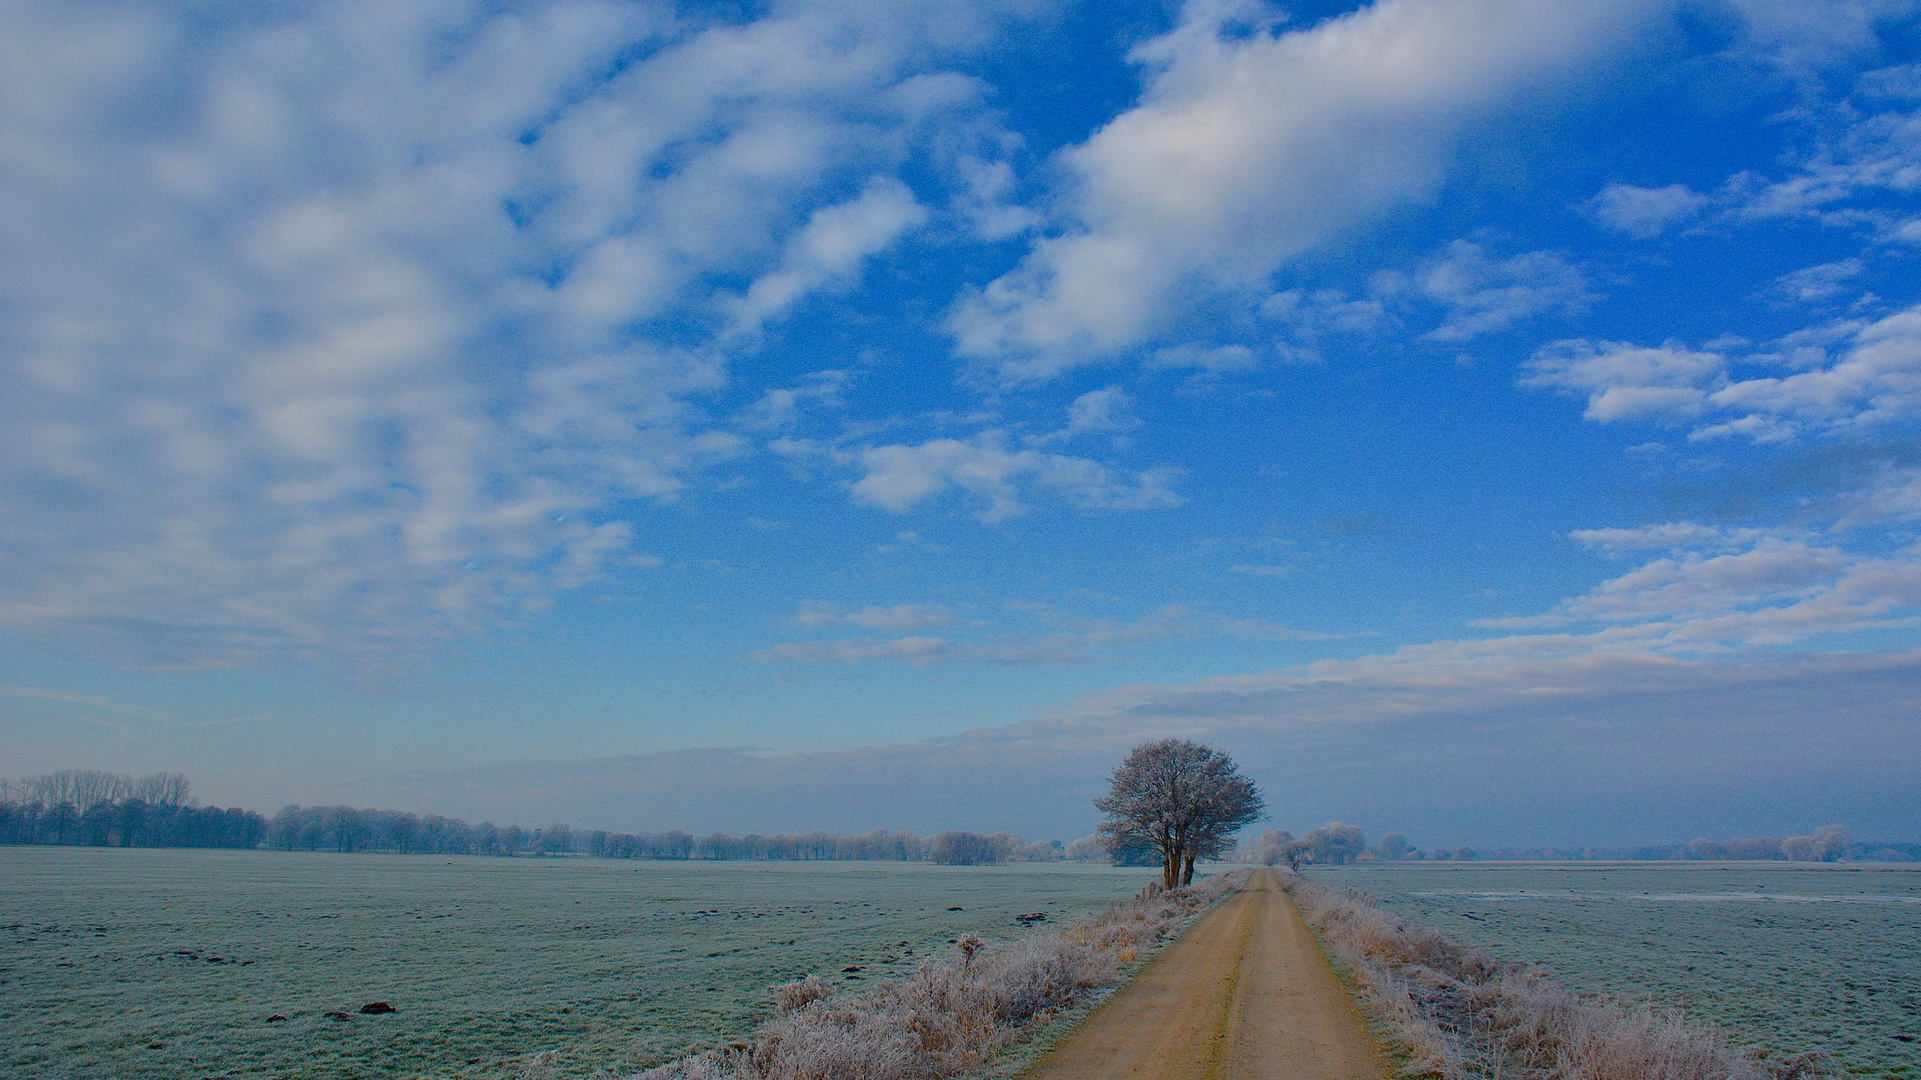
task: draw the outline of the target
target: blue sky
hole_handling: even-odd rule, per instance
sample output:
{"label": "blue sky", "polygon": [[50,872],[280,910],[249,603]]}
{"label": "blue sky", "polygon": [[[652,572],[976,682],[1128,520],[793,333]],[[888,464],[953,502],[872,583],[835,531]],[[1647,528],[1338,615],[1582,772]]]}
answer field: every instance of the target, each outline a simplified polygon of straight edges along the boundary
{"label": "blue sky", "polygon": [[1861,837],[1921,836],[1921,547],[1921,5],[1900,2],[1392,0],[1371,4],[945,2],[921,4],[13,4],[0,24],[0,773],[71,767],[186,771],[209,802],[337,802],[623,829],[1004,828],[1045,839],[1086,833],[1105,772],[1138,739],[1183,734],[1228,747],[1266,787],[1276,827],[1343,819],[1429,844],[1635,843],[1849,825]]}

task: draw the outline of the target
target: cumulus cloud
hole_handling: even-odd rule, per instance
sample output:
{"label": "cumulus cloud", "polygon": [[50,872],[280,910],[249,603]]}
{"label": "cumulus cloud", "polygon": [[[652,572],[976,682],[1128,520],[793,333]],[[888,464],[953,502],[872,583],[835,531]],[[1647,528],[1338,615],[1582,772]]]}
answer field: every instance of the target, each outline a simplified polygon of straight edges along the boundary
{"label": "cumulus cloud", "polygon": [[780,269],[757,280],[734,307],[741,329],[754,328],[791,307],[798,299],[856,271],[868,257],[891,246],[902,233],[926,220],[927,213],[901,181],[885,176],[871,178],[859,198],[816,210],[806,225],[790,239]]}
{"label": "cumulus cloud", "polygon": [[866,447],[858,452],[858,463],[864,475],[850,486],[856,500],[902,514],[919,504],[956,488],[976,505],[976,515],[985,522],[1001,521],[1025,512],[1021,488],[1048,492],[1084,509],[1134,509],[1179,506],[1183,499],[1171,489],[1178,471],[1167,468],[1150,469],[1127,478],[1090,459],[1038,451],[1009,449],[1000,431],[987,431],[970,439],[937,438],[916,445],[898,444]]}
{"label": "cumulus cloud", "polygon": [[[985,40],[999,17],[990,5],[935,4],[897,10],[796,2],[742,23],[645,4],[473,5],[449,2],[248,9],[218,20],[164,5],[11,4],[0,17],[0,373],[0,421],[10,434],[0,470],[0,627],[14,642],[157,666],[208,666],[286,657],[411,662],[448,637],[480,632],[612,567],[649,563],[631,517],[747,447],[687,403],[727,383],[730,334],[780,316],[813,292],[846,282],[929,213],[894,173],[906,156],[932,144],[979,148],[991,127],[976,81],[937,70],[942,57]],[[761,402],[760,422],[775,427],[832,389],[821,381]],[[672,322],[672,345],[648,328]]]}
{"label": "cumulus cloud", "polygon": [[1037,241],[1021,266],[960,302],[949,322],[960,350],[1008,381],[1040,379],[1136,345],[1156,333],[1183,288],[1239,290],[1260,284],[1281,262],[1382,211],[1429,194],[1444,176],[1455,135],[1472,116],[1603,47],[1644,10],[1641,4],[1586,2],[1545,5],[1499,0],[1386,0],[1304,30],[1275,34],[1265,7],[1197,2],[1187,5],[1178,28],[1139,47],[1132,57],[1149,72],[1141,103],[1060,157],[1073,186],[1061,231]]}
{"label": "cumulus cloud", "polygon": [[1068,432],[1075,435],[1094,433],[1120,433],[1139,427],[1141,423],[1132,411],[1132,402],[1128,395],[1117,386],[1082,394],[1070,405]]}
{"label": "cumulus cloud", "polygon": [[1697,216],[1710,202],[1709,198],[1678,184],[1660,188],[1645,188],[1616,183],[1605,188],[1591,201],[1590,206],[1597,220],[1607,227],[1639,239],[1650,239],[1673,227],[1683,224]]}
{"label": "cumulus cloud", "polygon": [[[1690,432],[1695,440],[1738,435],[1758,441],[1781,441],[1807,433],[1834,435],[1868,430],[1921,416],[1921,308],[1911,308],[1869,323],[1844,323],[1785,339],[1779,352],[1751,357],[1750,364],[1803,369],[1789,374],[1740,378],[1729,358],[1718,353],[1692,351],[1672,342],[1656,349],[1619,343],[1563,342],[1539,351],[1527,366],[1521,385],[1556,388],[1587,396],[1586,418],[1600,422],[1636,420],[1674,421],[1713,418]],[[1836,341],[1841,355],[1831,356],[1819,342]]]}
{"label": "cumulus cloud", "polygon": [[1692,351],[1673,343],[1657,348],[1639,347],[1622,343],[1569,341],[1541,350],[1528,364],[1522,386],[1551,387],[1587,394],[1586,418],[1602,422],[1633,418],[1695,417],[1706,409],[1707,391],[1702,384],[1713,384],[1724,377],[1725,359],[1718,354]]}
{"label": "cumulus cloud", "polygon": [[1106,435],[1118,442],[1124,442],[1128,433],[1141,427],[1141,421],[1133,410],[1134,398],[1117,386],[1087,392],[1077,397],[1067,408],[1067,425],[1057,430],[1024,437],[1024,442],[1030,447],[1040,447],[1074,440],[1087,435]]}

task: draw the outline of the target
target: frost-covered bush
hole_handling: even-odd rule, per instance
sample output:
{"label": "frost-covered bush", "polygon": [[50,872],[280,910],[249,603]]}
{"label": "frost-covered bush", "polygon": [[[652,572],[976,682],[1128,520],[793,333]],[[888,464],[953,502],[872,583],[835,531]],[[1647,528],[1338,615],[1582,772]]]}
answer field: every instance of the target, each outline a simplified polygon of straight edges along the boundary
{"label": "frost-covered bush", "polygon": [[1075,1006],[1096,990],[1115,985],[1122,969],[1189,917],[1241,884],[1241,873],[1211,877],[1191,888],[1150,892],[1059,931],[996,946],[956,951],[952,957],[925,961],[911,977],[884,981],[857,995],[824,996],[827,984],[813,976],[774,989],[783,1015],[762,1027],[746,1042],[644,1071],[629,1080],[940,1080],[972,1071],[992,1054],[1031,1035],[1061,1009]]}
{"label": "frost-covered bush", "polygon": [[1283,884],[1350,973],[1393,1046],[1405,1060],[1402,1075],[1440,1077],[1451,1080],[1498,1076],[1529,1080],[1794,1080],[1819,1073],[1818,1057],[1809,1054],[1783,1061],[1765,1061],[1730,1046],[1715,1027],[1688,1023],[1680,1014],[1569,991],[1535,971],[1453,943],[1434,931],[1402,920],[1353,890],[1336,891],[1294,874],[1283,874]]}
{"label": "frost-covered bush", "polygon": [[809,974],[804,978],[772,987],[776,1006],[780,1013],[785,1014],[795,1011],[817,1000],[830,996],[832,992],[832,986],[817,975]]}

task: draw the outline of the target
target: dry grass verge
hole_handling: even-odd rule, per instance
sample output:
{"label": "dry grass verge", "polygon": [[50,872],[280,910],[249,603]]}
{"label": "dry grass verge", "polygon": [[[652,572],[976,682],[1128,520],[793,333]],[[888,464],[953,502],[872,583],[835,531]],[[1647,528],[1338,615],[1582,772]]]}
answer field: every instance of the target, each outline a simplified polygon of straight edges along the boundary
{"label": "dry grass verge", "polygon": [[978,939],[963,938],[953,958],[926,961],[912,976],[882,982],[857,995],[832,995],[829,986],[814,975],[773,989],[781,1014],[742,1043],[647,1070],[628,1080],[942,1080],[980,1069],[997,1053],[1041,1031],[1056,1014],[1119,982],[1126,968],[1191,917],[1242,883],[1245,873],[1214,875],[1193,887],[1162,892],[1155,885],[1136,898],[1058,931],[993,947],[982,947]]}
{"label": "dry grass verge", "polygon": [[1533,969],[1492,958],[1384,910],[1359,891],[1331,889],[1295,874],[1281,873],[1282,882],[1354,983],[1391,1049],[1402,1060],[1401,1075],[1453,1079],[1508,1077],[1518,1080],[1796,1080],[1821,1074],[1818,1054],[1771,1061],[1735,1047],[1714,1026],[1687,1022],[1680,1013],[1567,990]]}

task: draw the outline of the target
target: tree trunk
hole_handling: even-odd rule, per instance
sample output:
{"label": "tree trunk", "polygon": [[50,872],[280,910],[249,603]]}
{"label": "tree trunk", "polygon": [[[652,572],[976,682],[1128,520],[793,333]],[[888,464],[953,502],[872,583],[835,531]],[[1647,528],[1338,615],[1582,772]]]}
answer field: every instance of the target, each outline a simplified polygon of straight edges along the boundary
{"label": "tree trunk", "polygon": [[1191,885],[1194,871],[1195,855],[1191,850],[1185,856],[1183,863],[1182,877],[1180,883],[1183,887]]}
{"label": "tree trunk", "polygon": [[1178,841],[1170,840],[1163,844],[1163,888],[1173,889],[1179,886],[1179,876],[1183,858],[1182,846]]}

